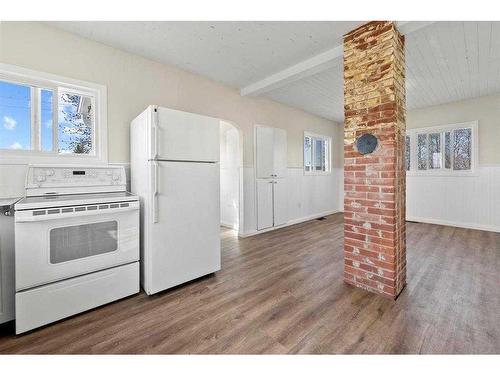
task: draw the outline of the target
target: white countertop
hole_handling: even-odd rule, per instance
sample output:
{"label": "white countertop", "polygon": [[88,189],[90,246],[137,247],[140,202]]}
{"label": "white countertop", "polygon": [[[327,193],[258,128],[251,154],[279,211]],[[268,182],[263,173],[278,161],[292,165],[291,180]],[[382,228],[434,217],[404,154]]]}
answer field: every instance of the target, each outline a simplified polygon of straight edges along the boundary
{"label": "white countertop", "polygon": [[18,201],[21,197],[16,197],[18,198],[0,198],[0,207],[4,206],[8,206],[12,205]]}

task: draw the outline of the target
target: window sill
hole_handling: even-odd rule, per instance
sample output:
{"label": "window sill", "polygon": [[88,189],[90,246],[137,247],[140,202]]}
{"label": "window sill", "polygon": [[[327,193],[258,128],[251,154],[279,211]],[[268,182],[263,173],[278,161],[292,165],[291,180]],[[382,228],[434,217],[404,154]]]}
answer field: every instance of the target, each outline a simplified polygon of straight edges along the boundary
{"label": "window sill", "polygon": [[30,151],[32,152],[18,152],[0,151],[0,165],[15,165],[38,164],[104,164],[107,162],[104,158],[93,155],[61,154],[49,154],[42,152]]}
{"label": "window sill", "polygon": [[331,171],[325,172],[305,172],[304,170],[304,176],[322,176],[331,175]]}
{"label": "window sill", "polygon": [[452,172],[442,171],[428,171],[422,172],[410,171],[412,172],[407,171],[406,174],[407,177],[478,177],[479,175],[478,171],[476,170],[472,170],[470,171],[456,171]]}

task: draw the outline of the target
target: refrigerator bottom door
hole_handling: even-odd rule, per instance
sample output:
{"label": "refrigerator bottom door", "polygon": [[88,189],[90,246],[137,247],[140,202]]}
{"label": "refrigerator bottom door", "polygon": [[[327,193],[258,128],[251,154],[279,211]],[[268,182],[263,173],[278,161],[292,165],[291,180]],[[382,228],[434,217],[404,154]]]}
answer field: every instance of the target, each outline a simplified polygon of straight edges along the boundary
{"label": "refrigerator bottom door", "polygon": [[150,220],[149,227],[148,249],[144,254],[144,268],[143,287],[147,294],[152,294],[217,271],[221,268],[220,240],[219,163],[211,163],[158,162],[156,181],[155,215],[149,215],[150,219],[154,216],[154,220]]}

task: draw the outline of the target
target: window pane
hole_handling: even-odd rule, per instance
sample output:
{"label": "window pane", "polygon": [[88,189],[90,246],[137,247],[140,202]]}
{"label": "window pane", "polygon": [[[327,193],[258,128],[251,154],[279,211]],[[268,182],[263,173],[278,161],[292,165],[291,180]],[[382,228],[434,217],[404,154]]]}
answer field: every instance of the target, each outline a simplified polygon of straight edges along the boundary
{"label": "window pane", "polygon": [[27,86],[0,81],[0,148],[4,149],[23,150],[31,150],[31,89]]}
{"label": "window pane", "polygon": [[311,138],[306,136],[304,139],[304,165],[305,171],[311,171],[312,167],[312,140]]}
{"label": "window pane", "polygon": [[454,149],[453,170],[471,170],[471,153],[472,131],[469,127],[468,129],[458,129],[454,130]]}
{"label": "window pane", "polygon": [[418,161],[418,169],[421,170],[426,170],[427,168],[427,154],[428,156],[427,134],[418,134],[418,139],[417,137],[418,145],[418,153],[417,157]]}
{"label": "window pane", "polygon": [[449,132],[445,132],[445,168],[450,169],[451,167],[451,133]]}
{"label": "window pane", "polygon": [[41,149],[44,151],[53,151],[53,92],[50,90],[41,89],[40,102],[41,121],[40,125],[41,133]]}
{"label": "window pane", "polygon": [[59,153],[71,153],[88,154],[92,153],[93,146],[92,141],[92,132],[94,120],[94,110],[91,96],[87,96],[64,92],[60,92],[58,98],[58,131]]}
{"label": "window pane", "polygon": [[323,143],[323,171],[329,171],[329,144],[330,144],[328,140],[324,140]]}
{"label": "window pane", "polygon": [[429,169],[441,169],[441,137],[440,133],[430,133],[429,136]]}
{"label": "window pane", "polygon": [[324,164],[324,149],[323,147],[324,141],[320,139],[315,139],[315,158],[314,162],[316,171],[322,171],[324,167],[323,162]]}
{"label": "window pane", "polygon": [[406,136],[405,139],[405,160],[406,170],[409,171],[410,169],[410,136]]}

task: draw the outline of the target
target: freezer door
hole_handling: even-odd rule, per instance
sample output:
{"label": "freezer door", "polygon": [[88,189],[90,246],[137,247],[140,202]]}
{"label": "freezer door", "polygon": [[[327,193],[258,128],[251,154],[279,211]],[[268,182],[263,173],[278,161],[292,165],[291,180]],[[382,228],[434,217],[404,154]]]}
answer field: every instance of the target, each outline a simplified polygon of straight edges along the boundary
{"label": "freezer door", "polygon": [[151,172],[157,175],[151,181],[155,186],[150,207],[151,211],[148,216],[148,251],[144,252],[144,266],[143,289],[150,295],[219,270],[221,266],[220,239],[219,163],[158,162],[151,165]]}
{"label": "freezer door", "polygon": [[160,107],[159,106],[153,114],[153,119],[151,135],[152,141],[152,159],[167,160],[217,162],[219,159],[220,150],[219,147],[219,120],[214,118]]}

